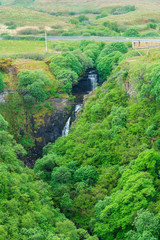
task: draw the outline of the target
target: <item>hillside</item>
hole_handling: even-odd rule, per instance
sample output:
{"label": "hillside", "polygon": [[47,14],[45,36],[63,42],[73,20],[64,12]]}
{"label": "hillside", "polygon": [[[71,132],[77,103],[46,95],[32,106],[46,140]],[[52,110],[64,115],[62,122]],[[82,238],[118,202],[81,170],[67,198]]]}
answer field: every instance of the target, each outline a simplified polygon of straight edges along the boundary
{"label": "hillside", "polygon": [[[41,179],[47,182],[51,185],[55,200],[65,214],[76,223],[76,225],[97,234],[98,238],[103,240],[136,239],[158,239],[159,210],[159,179],[160,159],[159,144],[160,140],[159,121],[159,71],[160,67],[159,62],[160,51],[152,53],[149,57],[141,57],[127,58],[123,60],[103,85],[95,90],[89,97],[85,99],[85,104],[83,112],[79,114],[78,119],[72,127],[68,136],[60,138],[52,145],[50,145],[44,149],[44,157],[36,162],[34,169]],[[56,166],[50,169],[51,175],[47,176],[47,168],[54,157]],[[152,222],[148,223],[147,231],[145,227],[150,216],[156,224],[155,229],[152,233]],[[65,199],[65,203],[72,200],[72,205],[63,208],[62,203]],[[67,176],[60,181],[58,179],[63,175]],[[150,237],[141,237],[146,235]]]}
{"label": "hillside", "polygon": [[133,1],[129,0],[124,0],[120,1],[116,0],[114,2],[110,0],[105,1],[103,0],[98,1],[96,0],[89,0],[91,1],[81,0],[81,3],[77,0],[64,0],[62,5],[62,1],[58,0],[9,0],[1,0],[2,5],[11,5],[18,6],[31,7],[36,9],[51,10],[52,8],[57,11],[79,11],[92,9],[99,9],[105,7],[117,6],[130,5],[134,5],[139,8],[144,10],[143,11],[152,9],[151,8],[151,7],[155,9],[158,5],[159,4],[157,0],[152,0],[154,1],[148,0],[144,0],[140,1],[136,0]]}
{"label": "hillside", "polygon": [[[140,1],[122,0],[80,0],[0,0],[0,240],[156,240],[160,240],[160,60],[160,53],[159,40],[152,39],[160,36],[160,9],[158,0],[144,0]],[[109,41],[104,41],[104,36],[110,36]],[[137,37],[133,43],[129,40],[133,37]],[[46,36],[60,36],[46,39]],[[152,38],[148,44],[146,37]]]}
{"label": "hillside", "polygon": [[[1,221],[0,233],[3,240],[10,239],[70,240],[116,240],[151,239],[158,240],[160,223],[159,218],[160,211],[159,206],[160,199],[159,192],[160,147],[159,98],[159,62],[160,52],[158,48],[151,51],[145,56],[145,50],[140,51],[144,56],[139,56],[137,52],[122,42],[107,43],[82,40],[76,43],[59,41],[53,45],[57,52],[38,60],[38,56],[24,55],[25,59],[20,56],[16,58],[4,59],[0,60],[0,91],[11,90],[6,98],[6,102],[0,102],[0,137],[1,141],[0,150],[0,167],[2,191],[1,195],[2,201],[0,205]],[[85,96],[83,107],[78,114],[75,121],[74,98],[72,94],[72,87],[80,82],[87,69],[97,69],[102,85]],[[62,137],[62,129],[70,116],[72,125],[68,136]],[[21,161],[31,168],[24,167]]]}
{"label": "hillside", "polygon": [[[159,31],[160,13],[158,1],[154,0],[152,3],[148,0],[138,1],[115,1],[113,2],[109,0],[105,1],[82,1],[80,5],[78,1],[57,1],[37,1],[2,1],[2,5],[0,7],[0,14],[1,18],[0,23],[0,33],[6,32],[12,35],[44,35],[44,29],[46,29],[50,35],[75,36],[75,35],[92,36],[121,36],[121,32],[125,36],[125,30],[131,27],[136,27],[141,35],[148,36],[159,36]],[[118,28],[113,25],[116,21]]]}

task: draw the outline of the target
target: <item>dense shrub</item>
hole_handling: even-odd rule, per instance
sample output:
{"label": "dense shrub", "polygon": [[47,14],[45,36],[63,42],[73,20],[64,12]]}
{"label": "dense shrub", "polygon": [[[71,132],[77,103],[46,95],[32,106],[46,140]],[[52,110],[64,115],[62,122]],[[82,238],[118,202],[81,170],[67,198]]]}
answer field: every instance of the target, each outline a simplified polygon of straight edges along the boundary
{"label": "dense shrub", "polygon": [[157,24],[152,22],[153,23],[148,23],[147,26],[147,28],[156,29],[157,28]]}
{"label": "dense shrub", "polygon": [[98,175],[95,167],[93,166],[84,166],[86,167],[82,167],[77,170],[74,175],[74,178],[76,182],[85,182],[89,185],[92,185],[96,183],[98,178]]}
{"label": "dense shrub", "polygon": [[131,27],[132,28],[128,28],[124,33],[124,36],[129,37],[139,37],[140,35],[140,34],[137,28]]}
{"label": "dense shrub", "polygon": [[134,11],[136,10],[135,6],[131,5],[126,5],[128,6],[120,7],[116,7],[111,10],[111,14],[113,15],[117,15],[124,14],[129,12]]}
{"label": "dense shrub", "polygon": [[5,25],[9,27],[10,26],[16,26],[16,23],[13,21],[8,21],[10,22],[6,22]]}
{"label": "dense shrub", "polygon": [[142,37],[159,37],[159,36],[158,32],[150,31],[152,32],[148,32],[142,35]]}
{"label": "dense shrub", "polygon": [[119,33],[120,32],[120,28],[117,22],[114,22],[106,21],[102,24],[106,27],[107,27],[112,30]]}
{"label": "dense shrub", "polygon": [[108,16],[108,14],[104,13],[101,14],[97,16],[96,15],[96,19],[99,19],[104,18]]}
{"label": "dense shrub", "polygon": [[8,122],[6,121],[5,120],[1,114],[0,115],[0,131],[7,131],[8,129]]}
{"label": "dense shrub", "polygon": [[18,74],[18,90],[19,92],[28,103],[33,103],[33,101],[42,101],[46,99],[47,95],[46,90],[45,92],[45,87],[49,85],[50,84],[50,80],[48,78],[43,72],[44,71],[34,70],[36,71],[25,70],[27,71],[23,71]]}
{"label": "dense shrub", "polygon": [[0,74],[0,92],[2,92],[5,86],[3,81],[3,77],[1,73]]}
{"label": "dense shrub", "polygon": [[16,25],[10,25],[12,26],[8,26],[7,29],[16,29]]}
{"label": "dense shrub", "polygon": [[80,15],[78,18],[79,22],[89,21],[88,20],[90,19],[88,17],[84,15]]}
{"label": "dense shrub", "polygon": [[74,85],[75,84],[78,82],[78,76],[76,72],[69,69],[64,69],[66,68],[62,69],[57,73],[56,78],[60,81],[66,83],[67,81],[71,81]]}
{"label": "dense shrub", "polygon": [[143,209],[139,210],[133,224],[134,226],[134,230],[130,230],[126,235],[126,240],[146,239],[148,238],[149,239],[157,240],[160,234],[159,232],[160,224],[159,216],[160,215],[156,216],[148,210],[144,210]]}
{"label": "dense shrub", "polygon": [[106,80],[107,80],[107,78],[111,73],[114,67],[114,66],[118,65],[119,62],[122,57],[122,54],[118,51],[113,51],[115,52],[111,53],[110,54],[103,57],[99,57],[97,60],[97,68],[98,72],[100,75],[100,79],[102,82]]}
{"label": "dense shrub", "polygon": [[21,30],[20,31],[19,29],[18,34],[23,35],[35,35],[39,34],[39,30],[32,28],[26,28]]}
{"label": "dense shrub", "polygon": [[73,18],[71,20],[70,18],[70,23],[72,24],[76,24],[74,25],[78,24],[78,20]]}
{"label": "dense shrub", "polygon": [[122,42],[114,42],[110,44],[109,44],[104,48],[100,54],[100,57],[103,57],[115,51],[118,51],[122,53],[126,53],[128,50],[128,48],[126,44]]}

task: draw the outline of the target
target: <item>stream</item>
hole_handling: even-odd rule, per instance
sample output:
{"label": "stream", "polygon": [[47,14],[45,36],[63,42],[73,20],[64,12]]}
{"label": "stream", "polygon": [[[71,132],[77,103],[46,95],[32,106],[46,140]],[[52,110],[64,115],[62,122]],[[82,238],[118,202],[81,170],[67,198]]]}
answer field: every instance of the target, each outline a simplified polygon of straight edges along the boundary
{"label": "stream", "polygon": [[[79,82],[78,84],[74,86],[72,92],[73,96],[75,96],[75,104],[74,114],[78,113],[81,109],[83,107],[83,103],[84,95],[86,95],[88,94],[96,88],[98,83],[98,76],[97,71],[93,69],[94,70],[89,70],[83,77]],[[62,131],[62,136],[64,137],[68,135],[71,125],[72,120],[71,117],[69,117]]]}

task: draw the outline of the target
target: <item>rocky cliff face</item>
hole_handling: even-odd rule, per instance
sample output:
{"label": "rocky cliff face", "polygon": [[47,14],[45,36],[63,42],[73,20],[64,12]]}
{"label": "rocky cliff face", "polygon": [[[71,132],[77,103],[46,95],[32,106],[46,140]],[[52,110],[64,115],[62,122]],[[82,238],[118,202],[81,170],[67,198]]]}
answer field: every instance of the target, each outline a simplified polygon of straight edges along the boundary
{"label": "rocky cliff face", "polygon": [[4,91],[0,93],[0,104],[6,103],[7,101],[7,96],[10,94],[14,93],[14,91],[11,91],[7,90],[9,91]]}
{"label": "rocky cliff face", "polygon": [[72,114],[74,109],[74,103],[65,99],[63,99],[55,98],[50,100],[50,105],[54,107],[53,110],[48,113],[40,115],[31,115],[30,120],[31,128],[33,136],[35,140],[35,145],[32,149],[31,147],[29,154],[22,159],[27,166],[32,167],[33,167],[34,163],[35,163],[36,159],[42,156],[42,148],[50,142],[53,143],[57,139],[62,136],[62,131],[68,118],[73,115]]}

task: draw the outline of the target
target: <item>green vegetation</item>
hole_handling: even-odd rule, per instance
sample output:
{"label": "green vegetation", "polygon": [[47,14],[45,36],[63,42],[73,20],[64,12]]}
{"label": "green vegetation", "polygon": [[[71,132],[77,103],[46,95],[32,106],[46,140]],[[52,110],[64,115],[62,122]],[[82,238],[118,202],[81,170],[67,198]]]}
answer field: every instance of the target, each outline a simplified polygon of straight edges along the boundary
{"label": "green vegetation", "polygon": [[137,28],[132,28],[134,27],[128,29],[124,32],[124,36],[129,37],[139,37],[140,35],[140,34]]}
{"label": "green vegetation", "polygon": [[111,10],[111,14],[116,15],[127,14],[125,13],[131,12],[136,10],[135,6],[127,5],[129,6],[120,7],[116,7]]}
{"label": "green vegetation", "polygon": [[[0,93],[4,90],[9,90],[10,94],[6,98],[6,103],[0,103],[0,236],[0,240],[142,240],[158,240],[160,236],[160,106],[160,52],[157,48],[145,55],[145,50],[141,50],[142,56],[131,48],[131,43],[115,42],[110,43],[86,40],[78,41],[48,41],[48,54],[45,49],[44,35],[45,29],[48,35],[75,36],[114,36],[135,37],[145,36],[154,37],[159,36],[158,24],[160,20],[157,8],[157,2],[153,1],[151,9],[142,6],[147,0],[131,5],[123,5],[118,1],[113,2],[109,0],[103,4],[94,0],[79,8],[79,2],[75,0],[71,8],[67,0],[63,0],[63,8],[60,2],[43,0],[22,0],[2,0],[0,10],[3,36],[4,40],[0,40]],[[68,117],[72,115],[72,109],[75,103],[72,94],[72,87],[76,85],[86,71],[93,68],[97,69],[102,86],[98,87],[84,98],[84,105],[80,112],[76,114],[76,120],[72,125],[68,136],[59,138],[53,142],[61,133],[62,128]],[[44,144],[43,153],[36,161],[32,157],[36,152],[40,153]],[[24,167],[23,161],[33,168]],[[40,41],[26,41],[36,39],[37,36]],[[21,36],[16,41],[18,32]],[[129,0],[126,4],[132,4]],[[63,125],[57,127],[57,123]]]}
{"label": "green vegetation", "polygon": [[122,42],[114,42],[112,43],[107,45],[101,52],[97,60],[96,65],[98,72],[99,73],[101,78],[101,82],[105,81],[106,79],[111,73],[115,66],[117,66],[122,59],[122,53],[126,53],[128,51],[128,47]]}
{"label": "green vegetation", "polygon": [[154,214],[151,213],[147,210],[140,210],[137,214],[137,216],[134,222],[134,224],[136,231],[132,231],[132,230],[128,232],[127,236],[127,240],[144,239],[158,239],[159,235],[159,216],[155,217]]}
{"label": "green vegetation", "polygon": [[[137,28],[141,35],[145,34],[146,29],[155,29],[159,35],[158,23],[159,25],[160,20],[157,1],[153,0],[151,5],[147,0],[142,0],[141,3],[137,1],[134,6],[132,1],[128,1],[125,5],[117,0],[113,2],[112,0],[103,1],[100,3],[96,0],[86,2],[82,0],[80,5],[79,0],[75,0],[71,5],[67,0],[63,1],[63,7],[61,2],[45,0],[27,1],[19,1],[5,0],[0,7],[1,21],[3,25],[0,31],[0,34],[5,33],[11,35],[32,36],[30,35],[44,36],[45,30],[47,30],[48,35],[57,36],[57,35],[62,36],[120,36],[129,28]],[[108,22],[107,26],[104,26],[104,22]]]}
{"label": "green vegetation", "polygon": [[76,239],[78,240],[82,239],[97,240],[97,237],[91,237],[84,229],[76,229],[74,223],[67,219],[58,209],[53,207],[54,203],[52,200],[52,194],[48,185],[36,177],[32,170],[23,167],[23,165],[21,161],[17,159],[17,155],[26,154],[22,146],[17,144],[11,135],[7,131],[7,123],[0,114],[0,184],[1,188],[0,197],[1,198],[0,205],[1,224],[0,225],[0,236],[1,240],[10,239],[15,239],[19,240],[24,239],[35,239],[48,240],[52,239],[63,240],[72,240]]}
{"label": "green vegetation", "polygon": [[3,77],[1,73],[0,74],[0,92],[2,92],[5,86],[3,81]]}
{"label": "green vegetation", "polygon": [[27,71],[23,71],[18,74],[18,89],[19,93],[23,96],[24,102],[30,105],[31,104],[32,104],[36,101],[40,101],[40,102],[44,101],[47,97],[47,91],[44,89],[49,85],[51,85],[51,83],[47,76],[42,72],[40,71],[31,71],[25,70]]}
{"label": "green vegetation", "polygon": [[73,221],[75,222],[78,227],[82,227],[97,235],[99,239],[109,240],[116,239],[158,239],[160,223],[159,218],[159,172],[160,164],[159,141],[160,137],[159,126],[159,57],[159,51],[152,53],[150,56],[134,58],[135,61],[125,60],[126,56],[116,50],[101,58],[109,57],[112,53],[121,55],[121,61],[117,67],[115,66],[103,86],[97,88],[95,92],[87,99],[83,113],[80,114],[76,123],[71,129],[69,135],[64,138],[60,138],[52,145],[50,145],[44,149],[44,155],[42,159],[37,160],[34,169],[36,174],[51,186],[54,200],[64,214]]}
{"label": "green vegetation", "polygon": [[58,54],[51,57],[50,62],[51,60],[50,66],[49,64],[51,70],[54,74],[57,80],[59,80],[59,86],[62,90],[62,92],[66,92],[70,94],[72,89],[72,85],[75,85],[78,81],[80,74],[84,73],[88,68],[92,67],[96,60],[98,56],[103,45],[94,42],[94,41],[90,41],[82,40],[79,45],[79,49],[77,49],[71,52],[67,52],[64,46],[58,46],[59,51],[60,50],[65,50],[62,54]]}
{"label": "green vegetation", "polygon": [[[15,55],[15,56],[19,54],[26,54],[31,55],[35,53],[40,54],[45,53],[45,45],[43,41],[23,41],[19,40],[19,41],[10,40],[6,41],[7,40],[1,40],[0,43],[0,56]],[[48,51],[53,53],[52,46],[52,45],[49,41],[48,43]]]}

